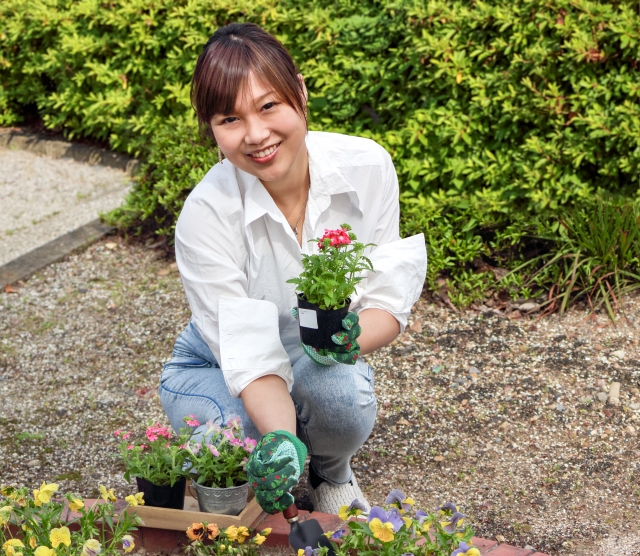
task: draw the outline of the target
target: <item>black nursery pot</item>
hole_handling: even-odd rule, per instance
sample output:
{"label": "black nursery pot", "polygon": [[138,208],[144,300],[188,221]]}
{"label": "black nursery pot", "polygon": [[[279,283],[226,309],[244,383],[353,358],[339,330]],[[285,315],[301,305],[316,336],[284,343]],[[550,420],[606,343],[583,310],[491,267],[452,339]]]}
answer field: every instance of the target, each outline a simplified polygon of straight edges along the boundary
{"label": "black nursery pot", "polygon": [[165,485],[156,485],[143,478],[136,477],[136,480],[139,492],[144,492],[144,497],[145,505],[148,506],[178,509],[182,510],[184,507],[186,478],[184,477],[177,481],[173,486]]}
{"label": "black nursery pot", "polygon": [[[334,309],[324,310],[306,300],[302,294],[297,294],[298,302],[299,318],[298,318],[301,342],[317,349],[331,349],[337,346],[331,339],[332,335],[342,330],[342,321],[346,316],[349,311],[350,299],[348,299],[344,307],[339,309]],[[315,311],[315,320],[312,314],[308,313],[305,315],[302,310]],[[317,325],[316,329],[313,325]]]}

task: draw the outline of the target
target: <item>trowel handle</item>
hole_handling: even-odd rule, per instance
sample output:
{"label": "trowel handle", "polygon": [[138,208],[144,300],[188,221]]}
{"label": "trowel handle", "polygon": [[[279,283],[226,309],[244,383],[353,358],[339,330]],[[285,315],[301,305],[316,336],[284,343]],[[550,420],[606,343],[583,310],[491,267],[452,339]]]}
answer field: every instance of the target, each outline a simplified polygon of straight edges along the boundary
{"label": "trowel handle", "polygon": [[298,521],[298,509],[294,503],[283,511],[283,515],[287,522],[292,523]]}

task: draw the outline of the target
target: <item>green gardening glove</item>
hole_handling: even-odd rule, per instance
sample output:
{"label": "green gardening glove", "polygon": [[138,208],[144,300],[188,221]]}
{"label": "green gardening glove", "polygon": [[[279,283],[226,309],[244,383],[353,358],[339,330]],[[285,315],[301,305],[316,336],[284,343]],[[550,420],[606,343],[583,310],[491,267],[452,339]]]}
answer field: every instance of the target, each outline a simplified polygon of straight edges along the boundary
{"label": "green gardening glove", "polygon": [[249,482],[254,491],[258,503],[265,512],[273,514],[283,511],[294,503],[294,499],[290,491],[298,482],[303,469],[307,453],[305,445],[294,435],[286,431],[278,430],[267,434],[262,437],[250,455],[246,467]]}
{"label": "green gardening glove", "polygon": [[[315,362],[320,365],[329,366],[341,363],[344,364],[354,365],[360,354],[360,347],[357,340],[363,330],[358,323],[359,319],[358,315],[354,312],[348,312],[342,322],[343,330],[337,332],[331,336],[332,341],[336,344],[335,348],[318,350],[308,345],[302,343],[302,347],[305,353]],[[298,312],[297,308],[293,308],[291,312],[294,318],[298,319]]]}

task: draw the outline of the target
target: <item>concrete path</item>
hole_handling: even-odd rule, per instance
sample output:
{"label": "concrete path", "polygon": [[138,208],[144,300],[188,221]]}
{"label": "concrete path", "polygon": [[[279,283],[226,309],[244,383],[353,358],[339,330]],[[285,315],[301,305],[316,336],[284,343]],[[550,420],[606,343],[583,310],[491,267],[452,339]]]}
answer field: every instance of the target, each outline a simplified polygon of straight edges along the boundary
{"label": "concrete path", "polygon": [[0,267],[5,264],[61,236],[95,220],[100,213],[108,211],[121,204],[130,186],[131,180],[129,175],[121,169],[79,162],[70,158],[55,158],[9,147],[0,149]]}

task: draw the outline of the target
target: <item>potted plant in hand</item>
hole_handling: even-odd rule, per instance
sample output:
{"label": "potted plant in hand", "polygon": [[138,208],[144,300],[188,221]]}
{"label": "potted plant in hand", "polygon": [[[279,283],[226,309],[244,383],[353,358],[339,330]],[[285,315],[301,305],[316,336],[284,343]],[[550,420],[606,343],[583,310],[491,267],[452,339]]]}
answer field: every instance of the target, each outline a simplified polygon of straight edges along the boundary
{"label": "potted plant in hand", "polygon": [[185,429],[177,436],[173,435],[168,427],[164,427],[157,423],[147,426],[144,439],[132,439],[132,433],[118,430],[113,434],[122,441],[118,447],[120,458],[125,466],[124,476],[128,483],[135,476],[139,491],[144,493],[144,498],[146,505],[166,508],[183,509],[186,480],[189,469],[188,452],[183,448],[191,433],[191,429]]}
{"label": "potted plant in hand", "polygon": [[365,249],[376,244],[364,244],[357,242],[357,238],[348,224],[342,224],[338,230],[326,230],[322,237],[310,241],[317,242],[319,253],[309,255],[302,255],[303,272],[297,277],[286,281],[297,285],[298,318],[302,343],[319,350],[335,348],[335,344],[330,337],[342,327],[342,321],[348,313],[351,297],[355,293],[356,285],[364,278],[358,273],[374,270],[371,261],[363,255]]}
{"label": "potted plant in hand", "polygon": [[192,482],[201,511],[229,515],[238,515],[247,504],[249,486],[245,468],[249,455],[258,443],[255,439],[241,437],[241,424],[239,419],[231,419],[224,428],[211,422],[207,422],[207,428],[201,440],[190,439],[185,447],[192,466],[191,472],[196,477]]}

